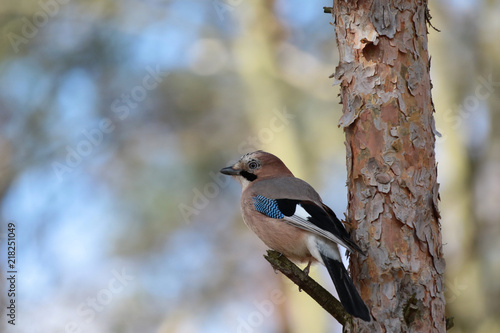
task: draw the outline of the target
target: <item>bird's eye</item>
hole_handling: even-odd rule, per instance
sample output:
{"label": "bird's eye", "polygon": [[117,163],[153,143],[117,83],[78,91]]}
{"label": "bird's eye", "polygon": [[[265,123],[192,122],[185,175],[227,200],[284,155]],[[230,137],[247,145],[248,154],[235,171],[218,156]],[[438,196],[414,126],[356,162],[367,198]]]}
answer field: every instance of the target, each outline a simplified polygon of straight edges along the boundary
{"label": "bird's eye", "polygon": [[251,161],[248,165],[249,169],[253,170],[257,168],[258,168],[259,164],[255,161]]}

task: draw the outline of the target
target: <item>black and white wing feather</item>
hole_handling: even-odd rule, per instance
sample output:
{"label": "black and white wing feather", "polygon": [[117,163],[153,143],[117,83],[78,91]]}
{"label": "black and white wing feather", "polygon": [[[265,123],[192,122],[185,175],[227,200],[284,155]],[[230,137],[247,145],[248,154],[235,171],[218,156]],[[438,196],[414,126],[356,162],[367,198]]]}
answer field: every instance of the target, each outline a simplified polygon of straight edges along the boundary
{"label": "black and white wing feather", "polygon": [[311,201],[290,199],[270,199],[258,194],[253,199],[256,210],[269,217],[277,219],[283,219],[287,223],[298,228],[317,234],[345,247],[352,251],[356,251],[363,254],[363,251],[350,239],[349,235],[341,223],[331,209],[324,205],[322,207]]}

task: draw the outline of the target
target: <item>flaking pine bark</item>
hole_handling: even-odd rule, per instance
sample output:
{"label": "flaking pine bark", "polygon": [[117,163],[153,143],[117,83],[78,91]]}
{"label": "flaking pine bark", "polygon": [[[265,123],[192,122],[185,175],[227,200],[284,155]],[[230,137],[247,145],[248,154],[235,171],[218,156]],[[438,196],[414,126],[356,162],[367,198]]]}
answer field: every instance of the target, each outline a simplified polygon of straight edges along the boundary
{"label": "flaking pine bark", "polygon": [[429,18],[426,1],[409,0],[392,1],[384,0],[350,1],[335,0],[332,9],[340,58],[338,67],[332,76],[340,86],[343,114],[339,122],[346,135],[348,186],[348,219],[352,226],[354,239],[368,255],[351,254],[350,262],[352,276],[370,310],[373,320],[367,323],[359,320],[343,327],[346,332],[445,332],[444,262],[438,212],[439,189],[434,149],[435,145],[434,107],[431,96],[430,63],[427,38],[427,22]]}

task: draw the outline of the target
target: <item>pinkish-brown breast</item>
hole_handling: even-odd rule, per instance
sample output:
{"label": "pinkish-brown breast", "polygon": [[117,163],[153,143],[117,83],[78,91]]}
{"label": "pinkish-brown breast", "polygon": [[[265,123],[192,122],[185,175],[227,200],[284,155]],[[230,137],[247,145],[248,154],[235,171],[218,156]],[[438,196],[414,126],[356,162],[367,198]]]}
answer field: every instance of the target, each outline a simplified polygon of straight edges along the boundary
{"label": "pinkish-brown breast", "polygon": [[291,260],[297,262],[306,262],[310,260],[315,261],[306,246],[306,238],[307,234],[305,231],[289,225],[284,220],[270,218],[256,211],[253,204],[252,195],[249,193],[243,193],[241,200],[242,213],[245,224],[270,248],[281,253]]}

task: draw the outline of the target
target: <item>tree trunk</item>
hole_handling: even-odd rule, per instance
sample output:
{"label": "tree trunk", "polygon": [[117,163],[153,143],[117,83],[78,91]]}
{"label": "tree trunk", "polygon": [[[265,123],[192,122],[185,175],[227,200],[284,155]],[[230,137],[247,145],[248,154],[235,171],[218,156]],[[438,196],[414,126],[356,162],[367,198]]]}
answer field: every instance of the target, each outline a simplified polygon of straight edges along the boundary
{"label": "tree trunk", "polygon": [[346,135],[348,186],[348,215],[353,231],[353,237],[366,252],[366,256],[352,254],[350,260],[352,276],[370,310],[373,319],[369,324],[356,319],[352,327],[345,327],[344,331],[361,332],[445,332],[445,306],[443,273],[445,269],[439,223],[437,171],[434,148],[435,144],[434,109],[431,97],[430,64],[427,47],[427,9],[425,1],[409,0],[392,1],[386,0],[348,1],[334,0],[333,12],[340,59],[334,76],[336,83],[340,83],[343,112],[339,125],[343,127]]}

